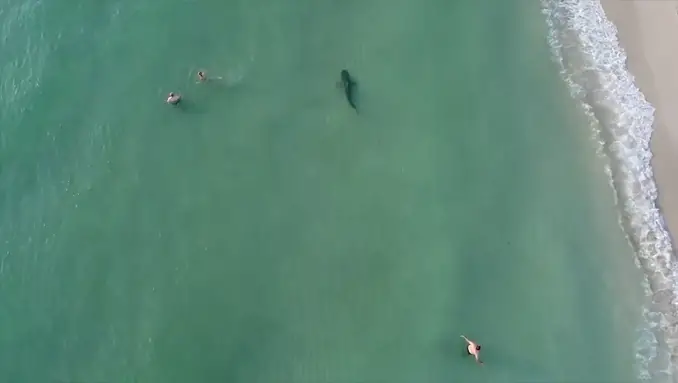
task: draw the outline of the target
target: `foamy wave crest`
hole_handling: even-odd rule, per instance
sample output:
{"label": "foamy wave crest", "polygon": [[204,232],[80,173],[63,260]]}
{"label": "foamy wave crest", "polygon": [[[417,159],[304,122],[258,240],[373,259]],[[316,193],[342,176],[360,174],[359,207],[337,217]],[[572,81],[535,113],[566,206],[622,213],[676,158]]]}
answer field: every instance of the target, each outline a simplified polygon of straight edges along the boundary
{"label": "foamy wave crest", "polygon": [[642,311],[645,322],[638,330],[638,339],[636,343],[637,368],[640,380],[656,382],[674,380],[678,358],[678,269],[673,259],[673,247],[662,217],[656,203],[657,191],[651,166],[650,140],[653,128],[654,109],[635,84],[633,77],[626,68],[626,56],[617,39],[617,28],[607,19],[599,0],[541,0],[549,29],[549,42],[564,79],[569,85],[572,96],[579,101],[590,120],[601,154],[607,158],[609,176],[620,211],[620,222],[636,254],[636,263],[644,271],[646,292],[652,302]]}

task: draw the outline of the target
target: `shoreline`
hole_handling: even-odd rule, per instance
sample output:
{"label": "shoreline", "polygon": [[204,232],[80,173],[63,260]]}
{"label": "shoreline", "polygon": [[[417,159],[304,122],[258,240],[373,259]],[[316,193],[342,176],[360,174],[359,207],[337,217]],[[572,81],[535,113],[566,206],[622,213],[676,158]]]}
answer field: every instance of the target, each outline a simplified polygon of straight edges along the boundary
{"label": "shoreline", "polygon": [[678,171],[678,128],[678,86],[678,47],[673,39],[678,36],[678,1],[674,0],[655,2],[632,0],[623,1],[611,0],[600,0],[608,18],[617,28],[620,45],[624,48],[627,54],[626,66],[633,75],[636,83],[647,99],[655,108],[655,119],[651,142],[652,157],[651,161],[658,191],[657,204],[661,212],[673,243],[678,231],[678,198],[669,198],[678,193],[678,177],[672,175]]}
{"label": "shoreline", "polygon": [[[616,27],[619,44],[626,52],[625,66],[634,78],[634,82],[646,99],[654,108],[654,112],[650,145],[651,156],[650,161],[654,180],[637,180],[642,183],[654,181],[656,188],[653,203],[659,211],[664,228],[667,232],[671,249],[670,260],[656,258],[661,268],[672,269],[675,258],[676,249],[674,239],[678,237],[678,198],[672,196],[678,193],[678,151],[678,84],[678,47],[675,42],[678,32],[678,1],[601,0],[601,4],[606,16]],[[655,360],[655,363],[664,358],[670,363],[668,375],[674,375],[678,356],[678,333],[675,329],[676,318],[671,313],[675,311],[674,307],[675,287],[675,272],[673,280],[656,278],[656,269],[643,267],[647,274],[653,306],[662,308],[663,313],[668,315],[668,327],[663,328],[662,334],[656,338],[661,349],[666,348],[669,354]],[[634,236],[630,235],[633,245],[637,247]],[[621,192],[633,195],[635,190]],[[658,364],[655,372],[663,370]]]}

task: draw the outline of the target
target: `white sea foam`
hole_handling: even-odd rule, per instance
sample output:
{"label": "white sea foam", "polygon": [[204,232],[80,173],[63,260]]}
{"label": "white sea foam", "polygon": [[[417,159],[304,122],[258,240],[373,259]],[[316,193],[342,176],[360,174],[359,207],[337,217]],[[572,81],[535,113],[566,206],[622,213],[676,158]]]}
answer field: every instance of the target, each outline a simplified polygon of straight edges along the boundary
{"label": "white sea foam", "polygon": [[663,219],[657,206],[657,191],[651,166],[650,140],[653,128],[655,110],[635,84],[633,77],[626,68],[626,56],[617,39],[617,28],[607,19],[599,0],[541,0],[549,29],[549,42],[555,59],[560,66],[562,76],[570,87],[571,95],[579,100],[591,124],[598,146],[599,153],[607,159],[607,171],[620,213],[620,223],[636,253],[636,264],[644,271],[646,292],[649,302],[642,312],[644,323],[637,329],[636,356],[638,376],[641,380],[652,382],[676,381],[678,363],[678,270],[673,255],[673,247]]}

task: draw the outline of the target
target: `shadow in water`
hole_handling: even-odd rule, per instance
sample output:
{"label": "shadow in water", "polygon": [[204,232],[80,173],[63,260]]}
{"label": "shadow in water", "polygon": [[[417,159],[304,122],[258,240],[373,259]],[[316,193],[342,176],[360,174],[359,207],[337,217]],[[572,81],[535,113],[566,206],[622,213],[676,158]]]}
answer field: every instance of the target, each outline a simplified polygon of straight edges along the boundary
{"label": "shadow in water", "polygon": [[186,98],[182,98],[181,102],[173,107],[184,113],[193,114],[203,114],[207,112],[207,108],[204,107],[204,104],[198,103]]}

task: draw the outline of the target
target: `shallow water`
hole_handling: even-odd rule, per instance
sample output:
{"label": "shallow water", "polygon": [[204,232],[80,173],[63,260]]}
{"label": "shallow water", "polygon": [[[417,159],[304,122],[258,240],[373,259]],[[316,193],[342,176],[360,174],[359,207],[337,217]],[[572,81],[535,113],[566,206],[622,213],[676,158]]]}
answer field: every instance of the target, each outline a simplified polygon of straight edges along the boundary
{"label": "shallow water", "polygon": [[[513,381],[578,381],[631,379],[639,281],[587,129],[549,54],[544,20],[537,4],[386,0],[368,2],[304,1],[171,2],[10,3],[1,17],[5,44],[14,57],[0,58],[8,72],[2,79],[2,216],[0,235],[5,250],[0,268],[0,375],[5,381],[230,382]],[[348,106],[335,84],[343,67],[357,78],[359,116]],[[462,333],[483,343],[486,365],[480,370],[463,353]],[[167,91],[179,91],[186,99],[178,109],[162,104]],[[199,68],[223,79],[196,85],[194,74]],[[528,341],[534,352],[523,352]]]}

